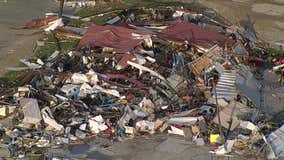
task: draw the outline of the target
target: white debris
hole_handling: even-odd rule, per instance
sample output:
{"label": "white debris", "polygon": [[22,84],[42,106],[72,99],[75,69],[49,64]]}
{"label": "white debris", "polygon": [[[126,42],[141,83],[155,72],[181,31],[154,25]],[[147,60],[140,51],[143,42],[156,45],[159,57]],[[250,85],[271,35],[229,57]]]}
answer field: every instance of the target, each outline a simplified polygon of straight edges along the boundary
{"label": "white debris", "polygon": [[184,125],[190,126],[196,123],[198,119],[198,117],[176,117],[174,118],[170,118],[168,121],[169,124]]}
{"label": "white debris", "polygon": [[252,131],[257,131],[258,129],[258,127],[251,122],[247,121],[241,121],[240,123],[240,127],[244,129],[248,129]]}
{"label": "white debris", "polygon": [[54,129],[61,132],[61,131],[65,130],[64,129],[63,125],[59,124],[55,121],[51,111],[49,107],[46,107],[41,110],[41,111],[43,119],[44,122]]}
{"label": "white debris", "polygon": [[37,61],[36,62],[40,65],[44,65],[44,63],[41,59],[37,59]]}
{"label": "white debris", "polygon": [[61,91],[65,93],[66,95],[66,96],[70,97],[74,97],[78,96],[78,95],[80,91],[80,87],[79,85],[67,84],[63,86],[62,85]]}
{"label": "white debris", "polygon": [[169,126],[171,127],[171,130],[168,130],[169,135],[170,134],[174,134],[182,136],[185,136],[184,131],[181,129],[177,128],[173,126]]}
{"label": "white debris", "polygon": [[72,85],[73,84],[79,84],[88,83],[89,82],[87,76],[84,74],[78,73],[74,73],[71,78]]}
{"label": "white debris", "polygon": [[62,20],[62,18],[60,18],[56,20],[49,23],[47,28],[44,29],[44,31],[49,32],[54,30],[59,27],[64,26],[64,24]]}
{"label": "white debris", "polygon": [[87,124],[85,123],[83,124],[81,124],[79,128],[80,130],[85,131],[87,126]]}
{"label": "white debris", "polygon": [[155,123],[153,122],[148,121],[144,120],[140,120],[142,121],[138,121],[136,124],[136,128],[138,131],[149,132],[151,134],[153,134],[155,131]]}
{"label": "white debris", "polygon": [[84,7],[92,7],[96,5],[96,1],[92,0],[94,1],[88,0],[90,1],[86,0],[84,1],[66,1],[64,4],[69,7],[81,7],[79,8]]}
{"label": "white debris", "polygon": [[235,142],[235,140],[227,140],[225,144],[220,146],[214,151],[211,152],[214,153],[217,155],[224,155],[230,153],[232,150],[232,148]]}
{"label": "white debris", "polygon": [[29,60],[24,59],[20,59],[20,62],[27,66],[31,69],[37,69],[43,67],[41,65],[34,63],[27,61]]}
{"label": "white debris", "polygon": [[85,75],[87,75],[89,84],[94,85],[98,83],[99,81],[97,73],[92,70],[88,70],[90,71]]}
{"label": "white debris", "polygon": [[20,104],[23,110],[24,116],[23,123],[32,124],[39,124],[42,119],[40,112],[39,106],[38,105],[38,101],[36,99],[28,98],[24,98],[20,100]]}
{"label": "white debris", "polygon": [[93,88],[94,91],[98,91],[104,93],[112,95],[116,97],[120,97],[120,95],[118,91],[113,89],[106,89],[98,85],[94,85]]}
{"label": "white debris", "polygon": [[179,10],[175,11],[174,15],[173,13],[173,18],[179,18],[183,16],[184,12],[185,11],[177,11]]}
{"label": "white debris", "polygon": [[134,127],[130,127],[126,126],[124,127],[125,129],[125,133],[128,134],[133,135],[134,133]]}
{"label": "white debris", "polygon": [[80,88],[79,97],[85,97],[89,94],[92,94],[93,93],[92,88],[89,84],[85,83],[83,84],[82,84]]}
{"label": "white debris", "polygon": [[104,120],[101,115],[100,115],[98,116],[97,116],[91,119],[89,119],[88,124],[89,122],[89,127],[92,132],[97,134],[102,131],[104,131],[108,128],[107,124],[106,126]]}
{"label": "white debris", "polygon": [[88,83],[92,85],[98,84],[96,83],[100,80],[98,80],[98,76],[94,71],[90,70],[88,73],[84,74],[79,73],[75,73],[72,75],[71,80],[72,84],[79,84]]}

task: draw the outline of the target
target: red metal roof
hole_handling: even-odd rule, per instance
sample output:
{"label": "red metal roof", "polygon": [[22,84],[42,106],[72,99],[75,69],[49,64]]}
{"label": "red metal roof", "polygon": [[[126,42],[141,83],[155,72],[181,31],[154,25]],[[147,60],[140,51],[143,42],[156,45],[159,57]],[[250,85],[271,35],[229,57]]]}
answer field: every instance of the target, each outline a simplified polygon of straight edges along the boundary
{"label": "red metal roof", "polygon": [[206,48],[211,46],[214,44],[223,44],[228,43],[226,44],[231,44],[235,42],[234,40],[230,39],[225,36],[221,34],[217,33],[201,28],[194,24],[180,21],[170,21],[172,22],[166,22],[166,24],[170,26],[163,30],[162,30],[160,34],[158,36],[163,39],[167,39],[169,40],[182,42],[186,41],[190,44],[198,45]]}
{"label": "red metal roof", "polygon": [[26,23],[26,27],[30,29],[33,28],[37,28],[47,25],[51,22],[56,20],[60,18],[59,16],[50,16],[45,18],[39,19],[35,19],[30,21]]}
{"label": "red metal roof", "polygon": [[82,47],[87,45],[103,47],[108,47],[113,48],[115,52],[120,53],[124,53],[133,51],[136,47],[140,46],[141,42],[143,41],[142,39],[138,39],[133,36],[133,33],[143,35],[149,35],[151,34],[147,32],[130,29],[124,27],[114,26],[90,26],[80,42],[79,47]]}

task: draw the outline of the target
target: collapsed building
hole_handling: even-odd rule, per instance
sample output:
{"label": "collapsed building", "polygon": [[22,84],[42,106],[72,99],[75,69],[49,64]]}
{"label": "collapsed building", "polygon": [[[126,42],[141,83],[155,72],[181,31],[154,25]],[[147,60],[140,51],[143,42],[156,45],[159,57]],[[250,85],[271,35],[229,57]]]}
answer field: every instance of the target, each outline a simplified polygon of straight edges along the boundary
{"label": "collapsed building", "polygon": [[[223,155],[235,149],[244,152],[246,148],[254,148],[257,152],[263,149],[257,144],[264,143],[260,130],[257,126],[259,118],[268,106],[268,102],[264,95],[270,97],[256,78],[251,67],[249,51],[261,44],[251,37],[250,32],[239,26],[216,25],[216,21],[206,18],[202,15],[183,9],[166,7],[155,9],[130,9],[110,18],[105,26],[91,25],[86,29],[63,26],[61,22],[56,24],[60,18],[56,16],[28,24],[29,28],[46,26],[59,38],[72,38],[80,40],[76,49],[64,54],[56,51],[48,59],[33,61],[21,60],[27,67],[27,73],[21,80],[22,86],[1,92],[1,116],[13,118],[14,124],[1,125],[4,134],[13,140],[5,142],[12,156],[18,156],[36,150],[33,148],[46,148],[79,141],[95,135],[103,135],[111,139],[129,137],[136,135],[159,133],[166,131],[170,134],[189,136],[197,145],[204,144],[216,131],[219,124],[226,132],[217,134],[220,137],[225,136],[226,144],[217,139],[213,142],[221,145],[213,152],[219,155]],[[220,113],[220,122],[217,118]],[[243,143],[249,144],[244,147]]]}

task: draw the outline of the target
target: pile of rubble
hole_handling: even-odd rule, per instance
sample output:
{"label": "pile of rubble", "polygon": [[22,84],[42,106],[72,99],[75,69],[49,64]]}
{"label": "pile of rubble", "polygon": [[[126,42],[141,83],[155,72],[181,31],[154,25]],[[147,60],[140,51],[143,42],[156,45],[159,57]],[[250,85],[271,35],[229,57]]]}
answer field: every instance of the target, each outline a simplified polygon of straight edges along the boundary
{"label": "pile of rubble", "polygon": [[241,26],[228,26],[202,15],[180,8],[163,7],[154,9],[137,8],[126,10],[110,18],[104,26],[91,25],[87,28],[77,28],[65,26],[61,18],[56,15],[28,23],[28,28],[43,27],[45,31],[51,32],[59,38],[63,38],[81,40],[76,49],[64,54],[56,50],[48,59],[20,60],[27,66],[13,69],[27,72],[20,80],[22,86],[15,88],[0,88],[1,140],[1,149],[6,148],[6,156],[22,157],[29,153],[45,153],[43,148],[54,147],[69,144],[79,143],[83,140],[98,136],[114,141],[141,135],[167,132],[166,133],[179,135],[200,145],[209,144],[216,147],[211,151],[218,155],[224,155],[233,151],[238,154],[259,156],[265,152],[266,140],[257,124],[261,115],[259,96],[254,94],[255,86],[259,85],[250,67],[255,66],[259,63],[259,57],[252,58],[252,51],[262,49],[262,44],[258,40],[255,33],[250,30]]}
{"label": "pile of rubble", "polygon": [[[76,8],[79,7],[77,8],[86,7],[94,7],[96,5],[96,1],[94,0],[64,0],[64,5],[68,7]],[[58,2],[61,0],[57,0]]]}

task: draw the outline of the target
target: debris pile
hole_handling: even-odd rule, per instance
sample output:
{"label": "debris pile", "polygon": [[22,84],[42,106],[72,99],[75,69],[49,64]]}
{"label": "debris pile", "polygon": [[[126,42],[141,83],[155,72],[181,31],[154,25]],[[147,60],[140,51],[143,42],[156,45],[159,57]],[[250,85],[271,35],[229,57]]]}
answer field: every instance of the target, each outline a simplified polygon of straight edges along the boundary
{"label": "debris pile", "polygon": [[88,7],[94,7],[96,5],[96,1],[94,0],[65,0],[64,5],[68,7],[76,8],[79,7],[77,8]]}
{"label": "debris pile", "polygon": [[[256,49],[261,50],[262,43],[257,40],[254,33],[240,26],[230,26],[185,9],[170,7],[162,7],[154,9],[137,8],[126,10],[110,18],[106,26],[90,25],[87,29],[64,26],[62,19],[57,16],[52,16],[28,23],[26,27],[31,28],[47,26],[44,30],[52,33],[60,39],[66,38],[80,40],[77,48],[66,53],[55,51],[48,59],[21,60],[27,67],[17,69],[27,73],[19,80],[22,85],[16,88],[0,88],[0,94],[1,134],[2,148],[6,148],[6,156],[21,157],[28,153],[44,153],[44,148],[76,143],[97,136],[104,137],[112,141],[121,140],[135,136],[159,133],[167,133],[183,136],[200,146],[208,144],[215,147],[211,152],[221,156],[233,152],[243,155],[260,155],[264,150],[265,143],[260,129],[257,124],[261,115],[259,97],[259,82],[255,77],[251,68],[251,56]],[[257,94],[253,94],[256,89]]]}

